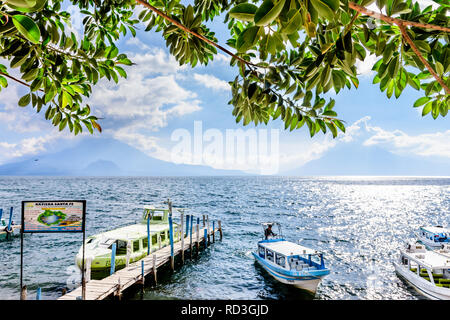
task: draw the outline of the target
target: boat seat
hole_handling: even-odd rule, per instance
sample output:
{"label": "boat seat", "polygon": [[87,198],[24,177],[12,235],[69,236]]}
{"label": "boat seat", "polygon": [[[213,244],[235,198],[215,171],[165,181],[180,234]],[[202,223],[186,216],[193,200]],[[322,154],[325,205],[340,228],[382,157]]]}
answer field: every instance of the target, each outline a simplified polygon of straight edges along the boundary
{"label": "boat seat", "polygon": [[[443,274],[438,274],[432,273],[434,279],[441,278],[443,278]],[[422,277],[428,277],[428,273],[426,272],[421,272],[420,275]]]}

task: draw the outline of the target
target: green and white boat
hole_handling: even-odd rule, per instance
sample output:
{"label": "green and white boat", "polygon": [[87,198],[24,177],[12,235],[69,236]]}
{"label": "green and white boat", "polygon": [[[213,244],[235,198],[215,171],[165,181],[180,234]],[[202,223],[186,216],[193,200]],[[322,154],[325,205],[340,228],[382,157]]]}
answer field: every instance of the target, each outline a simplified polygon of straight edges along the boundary
{"label": "green and white boat", "polygon": [[[147,221],[150,217],[150,226],[151,252],[170,244],[169,227],[169,209],[146,206],[140,223],[130,225],[119,228],[88,237],[85,243],[85,266],[89,261],[93,278],[96,278],[95,273],[102,273],[109,272],[111,267],[112,245],[116,242],[115,270],[118,270],[125,267],[127,263],[133,263],[147,256],[148,247]],[[173,223],[174,243],[181,240],[182,231],[179,224]],[[81,246],[75,260],[78,267],[82,270],[82,265],[83,247]]]}

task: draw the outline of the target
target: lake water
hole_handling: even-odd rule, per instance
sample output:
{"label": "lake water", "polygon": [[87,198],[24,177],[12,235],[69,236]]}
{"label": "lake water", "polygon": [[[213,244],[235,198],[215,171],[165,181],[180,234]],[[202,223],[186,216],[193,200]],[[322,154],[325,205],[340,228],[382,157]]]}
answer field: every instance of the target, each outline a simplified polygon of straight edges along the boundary
{"label": "lake water", "polygon": [[[100,177],[0,177],[0,206],[5,210],[11,206],[15,209],[14,220],[19,224],[21,200],[87,199],[87,236],[137,221],[142,213],[142,206],[150,204],[159,205],[169,197],[177,207],[191,208],[190,213],[199,217],[207,213],[211,220],[221,220],[224,233],[223,242],[218,241],[195,259],[176,269],[175,273],[162,272],[157,287],[149,285],[144,292],[136,291],[126,295],[126,299],[304,299],[311,298],[300,291],[278,283],[256,264],[250,254],[262,236],[261,221],[279,221],[283,227],[283,233],[287,239],[323,251],[331,273],[320,283],[315,299],[421,299],[419,295],[396,276],[392,263],[397,258],[399,248],[414,237],[414,231],[422,224],[450,225],[450,178],[354,177],[332,177],[310,178],[288,177]],[[27,234],[24,241],[24,284],[28,285],[29,298],[34,299],[36,287],[41,287],[43,299],[56,299],[74,278],[74,259],[81,243],[81,234]],[[12,241],[0,242],[0,299],[19,299],[20,237]]]}

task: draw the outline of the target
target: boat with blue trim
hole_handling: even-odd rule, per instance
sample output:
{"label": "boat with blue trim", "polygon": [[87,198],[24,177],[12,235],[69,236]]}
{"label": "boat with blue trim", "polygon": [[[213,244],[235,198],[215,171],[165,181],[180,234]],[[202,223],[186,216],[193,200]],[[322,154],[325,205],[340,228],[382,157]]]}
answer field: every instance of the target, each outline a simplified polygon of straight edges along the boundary
{"label": "boat with blue trim", "polygon": [[[314,294],[322,278],[329,274],[330,270],[325,267],[323,253],[286,240],[281,236],[281,224],[274,222],[272,223],[263,223],[265,239],[258,242],[258,248],[257,252],[252,252],[255,259],[272,277],[281,282],[310,292]],[[278,236],[271,231],[272,225],[277,225],[279,230]]]}
{"label": "boat with blue trim", "polygon": [[442,226],[420,226],[417,236],[420,241],[427,246],[431,248],[440,248],[444,244],[450,244],[450,229],[446,228]]}

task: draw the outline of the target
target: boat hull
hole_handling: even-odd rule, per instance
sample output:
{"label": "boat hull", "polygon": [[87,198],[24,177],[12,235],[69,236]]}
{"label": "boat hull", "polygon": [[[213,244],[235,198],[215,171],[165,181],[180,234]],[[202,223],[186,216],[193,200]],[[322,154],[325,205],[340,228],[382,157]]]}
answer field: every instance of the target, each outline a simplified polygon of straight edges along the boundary
{"label": "boat hull", "polygon": [[395,262],[394,261],[394,266],[397,273],[409,283],[416,291],[432,300],[450,300],[450,288],[437,287],[433,284],[427,280],[410,271],[408,268],[401,265]]}
{"label": "boat hull", "polygon": [[315,295],[318,286],[320,282],[324,276],[330,272],[320,276],[293,276],[283,273],[281,273],[273,268],[256,254],[257,253],[252,252],[255,259],[271,276],[280,282],[289,285],[293,286],[300,289],[305,290]]}

